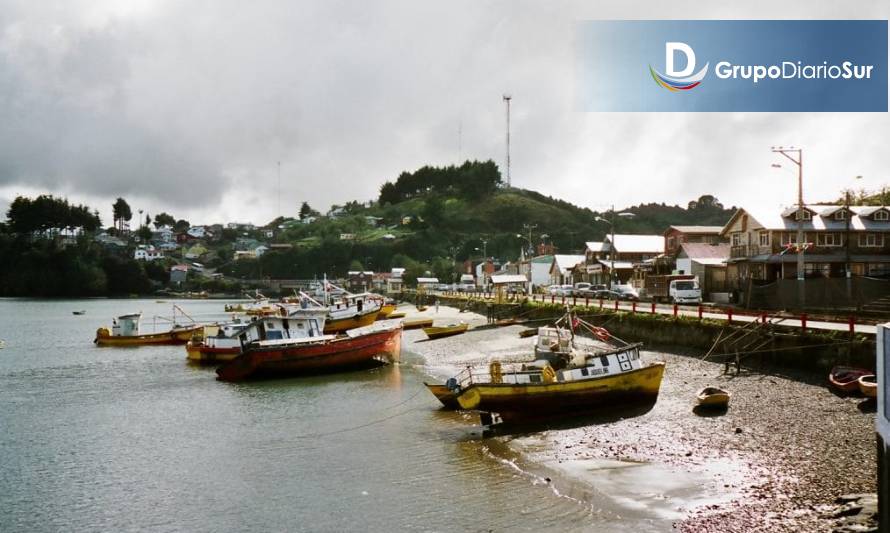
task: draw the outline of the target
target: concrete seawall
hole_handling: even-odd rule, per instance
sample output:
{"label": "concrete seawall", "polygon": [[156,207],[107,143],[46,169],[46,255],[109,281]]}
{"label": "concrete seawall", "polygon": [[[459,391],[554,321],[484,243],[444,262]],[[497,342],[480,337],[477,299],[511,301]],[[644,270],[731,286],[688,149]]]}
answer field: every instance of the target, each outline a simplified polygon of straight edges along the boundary
{"label": "concrete seawall", "polygon": [[[839,364],[874,369],[876,348],[874,335],[833,331],[802,331],[798,328],[775,325],[755,331],[743,324],[718,320],[618,311],[596,307],[575,306],[575,312],[590,323],[605,327],[614,335],[630,342],[643,342],[650,347],[659,347],[694,357],[702,357],[711,350],[708,360],[736,362],[735,350],[727,350],[727,346],[715,342],[736,332],[736,338],[747,333],[745,342],[738,342],[741,366],[755,369],[762,365],[799,369],[824,375],[832,367]],[[535,321],[530,326],[544,325],[546,319],[554,319],[564,314],[566,306],[538,302],[502,303],[445,296],[404,294],[402,299],[414,302],[419,297],[421,302],[431,305],[437,299],[441,304],[468,309],[495,319],[517,318]]]}

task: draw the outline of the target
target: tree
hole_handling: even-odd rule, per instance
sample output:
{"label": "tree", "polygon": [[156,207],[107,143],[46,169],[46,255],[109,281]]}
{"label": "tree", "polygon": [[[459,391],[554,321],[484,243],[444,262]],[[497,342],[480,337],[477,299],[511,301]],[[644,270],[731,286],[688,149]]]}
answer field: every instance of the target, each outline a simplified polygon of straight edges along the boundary
{"label": "tree", "polygon": [[124,230],[125,222],[129,222],[132,218],[132,212],[128,203],[122,198],[119,196],[113,205],[113,217],[116,224],[122,233]]}
{"label": "tree", "polygon": [[142,242],[147,242],[151,240],[152,234],[150,227],[147,225],[145,225],[140,227],[137,231],[137,235]]}
{"label": "tree", "polygon": [[173,224],[173,231],[180,233],[187,231],[190,227],[190,223],[186,220],[180,219]]}
{"label": "tree", "polygon": [[146,214],[144,225],[146,227],[150,226],[151,222],[151,218],[149,214]]}
{"label": "tree", "polygon": [[175,218],[165,212],[162,212],[154,216],[154,224],[157,229],[163,226],[173,226],[176,222]]}
{"label": "tree", "polygon": [[313,209],[309,206],[308,202],[304,201],[301,206],[299,213],[299,219],[304,220],[309,217],[313,214]]}

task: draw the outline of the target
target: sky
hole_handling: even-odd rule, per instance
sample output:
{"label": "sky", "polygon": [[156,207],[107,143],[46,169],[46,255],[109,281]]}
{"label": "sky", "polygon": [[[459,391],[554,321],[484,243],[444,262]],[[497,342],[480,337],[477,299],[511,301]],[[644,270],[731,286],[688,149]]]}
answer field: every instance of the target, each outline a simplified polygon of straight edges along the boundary
{"label": "sky", "polygon": [[445,1],[155,0],[62,0],[41,2],[0,0],[0,210],[17,195],[56,194],[98,209],[109,226],[114,198],[125,197],[135,213],[167,212],[195,223],[242,221],[265,223],[278,215],[295,216],[303,200],[324,212],[331,204],[375,199],[382,183],[421,166],[456,164],[466,159],[493,160],[503,167],[505,159],[505,93],[512,95],[511,164],[513,184],[598,210],[646,202],[685,203],[704,194],[713,194],[726,205],[780,206],[796,201],[796,170],[770,167],[783,160],[769,151],[774,144],[804,147],[804,194],[806,201],[833,200],[847,187],[877,189],[890,182],[890,124],[886,113],[597,113],[581,111],[575,91],[576,24],[588,19],[890,18],[890,3],[883,1],[696,2],[622,1]]}

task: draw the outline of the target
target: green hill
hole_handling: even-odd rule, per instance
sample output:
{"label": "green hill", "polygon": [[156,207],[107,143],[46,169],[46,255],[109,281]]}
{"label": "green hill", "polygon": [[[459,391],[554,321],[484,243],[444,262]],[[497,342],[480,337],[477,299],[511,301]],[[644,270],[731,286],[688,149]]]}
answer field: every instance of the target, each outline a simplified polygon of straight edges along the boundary
{"label": "green hill", "polygon": [[[222,271],[237,277],[267,276],[285,278],[304,278],[323,275],[342,276],[349,270],[365,269],[383,272],[399,265],[420,272],[429,271],[442,279],[451,280],[454,267],[467,259],[480,259],[484,254],[503,260],[517,259],[522,248],[528,246],[529,225],[533,243],[553,244],[559,253],[582,252],[585,241],[602,239],[609,230],[609,224],[594,220],[599,216],[611,218],[609,213],[600,213],[529,190],[503,187],[496,164],[488,162],[466,162],[458,167],[424,167],[412,173],[403,172],[395,182],[384,183],[378,201],[362,203],[356,201],[333,207],[330,213],[306,224],[277,220],[268,227],[276,228],[284,223],[287,228],[276,236],[276,241],[294,245],[288,250],[269,252],[257,261],[240,261],[223,266]],[[650,203],[627,208],[635,217],[615,217],[617,233],[660,234],[670,225],[723,225],[733,213],[711,196],[703,196],[684,207]]]}

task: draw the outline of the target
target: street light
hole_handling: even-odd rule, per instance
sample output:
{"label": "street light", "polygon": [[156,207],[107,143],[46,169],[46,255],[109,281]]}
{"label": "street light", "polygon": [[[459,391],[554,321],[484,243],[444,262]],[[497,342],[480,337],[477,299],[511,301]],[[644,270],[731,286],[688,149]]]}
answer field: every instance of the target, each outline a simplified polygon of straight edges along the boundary
{"label": "street light", "polygon": [[[802,148],[774,146],[770,148],[773,153],[779,153],[794,163],[798,168],[798,209],[796,215],[797,237],[797,271],[798,291],[798,302],[801,308],[805,305],[805,279],[804,252],[805,246],[803,242],[803,218],[804,206],[802,188]],[[771,166],[775,168],[781,168],[781,165],[775,163]],[[797,154],[797,159],[788,154]]]}
{"label": "street light", "polygon": [[628,217],[634,217],[635,213],[626,212],[616,213],[613,204],[610,211],[612,215],[611,219],[606,219],[597,215],[594,221],[605,222],[610,225],[611,240],[610,238],[610,260],[611,264],[610,269],[610,275],[608,281],[608,289],[612,290],[612,279],[615,274],[615,252],[614,235],[615,237],[614,228],[615,216]]}

